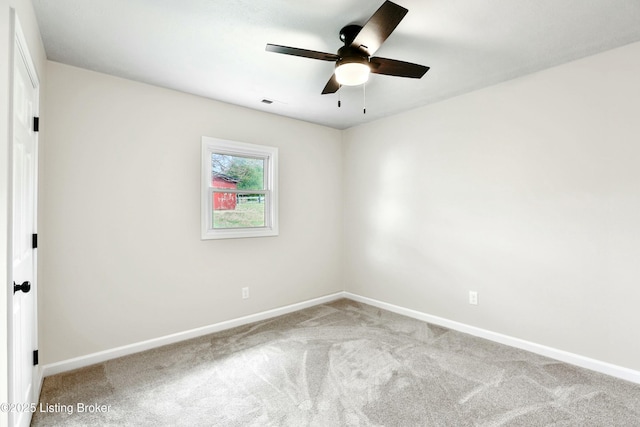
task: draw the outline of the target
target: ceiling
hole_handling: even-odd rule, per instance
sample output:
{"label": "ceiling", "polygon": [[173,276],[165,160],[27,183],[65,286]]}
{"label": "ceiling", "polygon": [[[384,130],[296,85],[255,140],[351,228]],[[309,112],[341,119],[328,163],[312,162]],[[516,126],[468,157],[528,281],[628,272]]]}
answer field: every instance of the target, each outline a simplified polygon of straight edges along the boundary
{"label": "ceiling", "polygon": [[[47,55],[50,60],[193,94],[225,102],[341,129],[357,125],[640,40],[640,0],[393,0],[410,11],[375,55],[431,66],[429,71],[421,80],[372,75],[364,91],[362,87],[343,87],[339,92],[341,105],[338,109],[338,94],[320,95],[333,70],[334,63],[266,52],[265,45],[271,43],[333,53],[342,45],[338,35],[341,28],[350,23],[364,24],[384,1],[375,0],[33,0]],[[366,100],[366,115],[362,111]]]}

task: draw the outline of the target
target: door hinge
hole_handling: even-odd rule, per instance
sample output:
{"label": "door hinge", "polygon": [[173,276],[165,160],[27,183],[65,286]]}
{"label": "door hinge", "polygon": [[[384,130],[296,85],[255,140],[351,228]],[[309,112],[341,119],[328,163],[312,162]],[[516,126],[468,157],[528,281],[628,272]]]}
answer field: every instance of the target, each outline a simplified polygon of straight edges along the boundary
{"label": "door hinge", "polygon": [[33,117],[33,131],[35,132],[39,132],[39,117]]}
{"label": "door hinge", "polygon": [[35,234],[32,234],[32,249],[37,249],[38,245],[38,237],[37,233],[33,233]]}
{"label": "door hinge", "polygon": [[33,351],[33,365],[35,366],[39,364],[39,353],[37,349]]}

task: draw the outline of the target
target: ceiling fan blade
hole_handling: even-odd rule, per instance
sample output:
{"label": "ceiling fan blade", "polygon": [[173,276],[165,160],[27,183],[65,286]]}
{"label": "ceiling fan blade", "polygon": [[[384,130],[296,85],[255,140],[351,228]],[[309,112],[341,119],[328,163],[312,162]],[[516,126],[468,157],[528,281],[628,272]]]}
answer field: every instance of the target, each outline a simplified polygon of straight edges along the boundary
{"label": "ceiling fan blade", "polygon": [[266,44],[266,51],[308,58],[320,60],[331,61],[336,61],[340,58],[335,54],[321,52],[310,50],[291,47],[283,46],[272,44]]}
{"label": "ceiling fan blade", "polygon": [[379,8],[362,28],[351,44],[351,47],[357,48],[361,48],[367,51],[368,55],[373,55],[394,30],[409,10],[390,1],[385,1],[385,3]]}
{"label": "ceiling fan blade", "polygon": [[413,78],[420,78],[431,68],[429,67],[412,63],[396,60],[377,57],[372,57],[370,60],[370,68],[372,73],[395,76]]}
{"label": "ceiling fan blade", "polygon": [[337,92],[340,88],[341,86],[337,81],[334,72],[331,77],[329,81],[327,83],[322,92],[323,95]]}

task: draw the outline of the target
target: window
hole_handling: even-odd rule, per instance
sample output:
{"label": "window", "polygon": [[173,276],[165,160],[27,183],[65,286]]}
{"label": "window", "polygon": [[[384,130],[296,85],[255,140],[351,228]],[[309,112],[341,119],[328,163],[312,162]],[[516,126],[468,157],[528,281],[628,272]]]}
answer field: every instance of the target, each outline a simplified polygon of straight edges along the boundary
{"label": "window", "polygon": [[208,137],[202,137],[202,216],[201,239],[212,239],[274,236],[278,235],[277,200],[277,148],[259,145],[224,140]]}

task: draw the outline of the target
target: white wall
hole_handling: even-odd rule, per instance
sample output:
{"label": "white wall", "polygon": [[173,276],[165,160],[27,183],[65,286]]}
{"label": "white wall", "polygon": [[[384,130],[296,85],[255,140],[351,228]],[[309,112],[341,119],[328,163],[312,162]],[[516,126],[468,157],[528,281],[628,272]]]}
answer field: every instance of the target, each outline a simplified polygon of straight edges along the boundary
{"label": "white wall", "polygon": [[[46,58],[30,0],[0,0],[0,261],[0,276],[5,284],[0,296],[0,402],[8,402],[8,383],[9,369],[7,357],[9,349],[8,337],[8,305],[12,294],[11,279],[11,266],[8,253],[9,220],[8,216],[10,209],[9,187],[11,183],[9,178],[9,141],[10,101],[9,95],[11,88],[10,76],[11,54],[14,41],[10,26],[10,8],[14,8],[19,19],[40,80],[41,87],[45,87],[45,68]],[[0,411],[0,426],[6,426],[8,422],[7,413]],[[43,92],[41,91],[41,103]]]}
{"label": "white wall", "polygon": [[[42,262],[41,354],[45,364],[162,336],[333,293],[342,289],[341,134],[337,130],[255,111],[55,63],[49,61],[46,109],[47,163],[41,181],[44,209],[40,251]],[[202,135],[279,147],[280,235],[276,237],[200,241],[200,156]],[[250,286],[251,299],[241,300],[243,286]]]}
{"label": "white wall", "polygon": [[[640,43],[630,45],[346,131],[343,163],[345,174],[345,287],[350,292],[638,370],[640,366],[640,341],[636,338],[640,317],[640,122]],[[480,305],[472,306],[467,303],[468,290],[478,290]]]}

